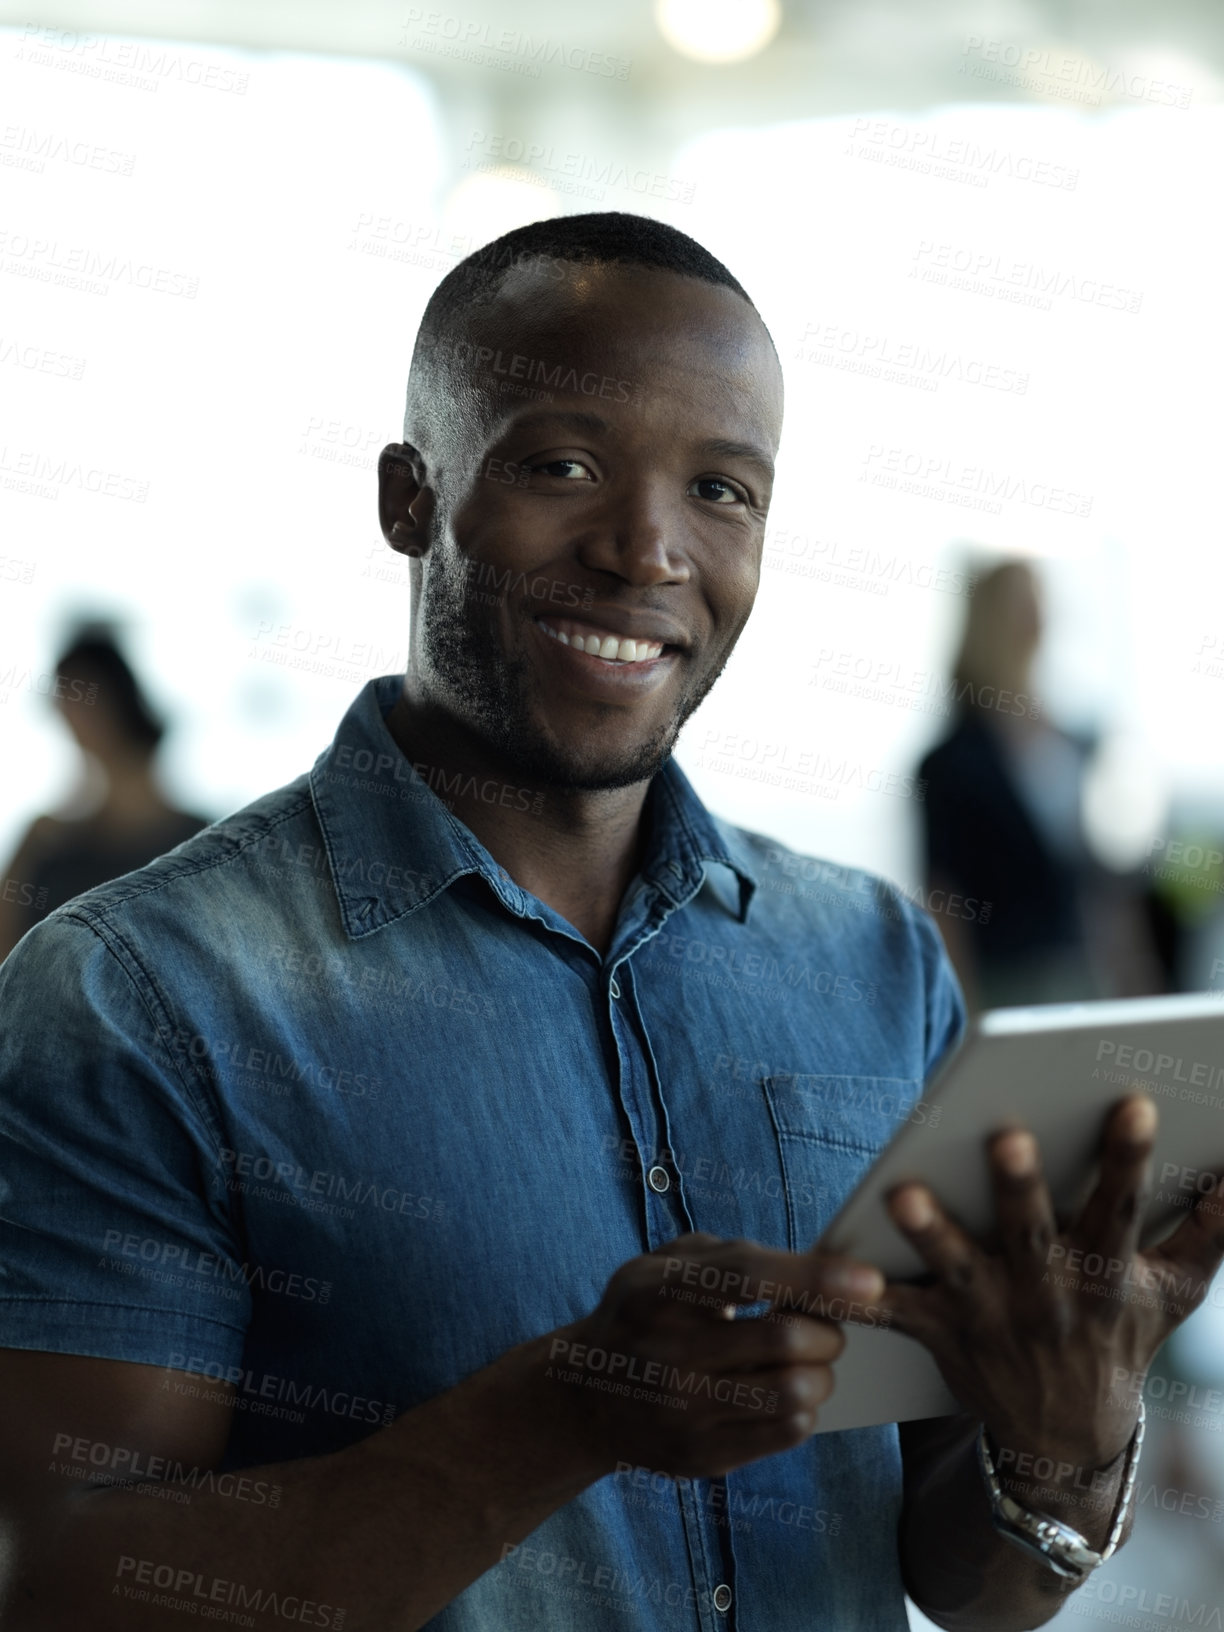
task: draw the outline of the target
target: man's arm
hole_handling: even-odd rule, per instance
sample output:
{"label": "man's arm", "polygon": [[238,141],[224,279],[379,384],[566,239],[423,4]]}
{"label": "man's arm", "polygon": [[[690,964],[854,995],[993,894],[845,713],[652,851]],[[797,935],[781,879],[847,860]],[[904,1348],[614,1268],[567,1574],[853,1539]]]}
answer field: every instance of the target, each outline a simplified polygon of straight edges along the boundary
{"label": "man's arm", "polygon": [[[519,1348],[365,1440],[330,1455],[253,1468],[203,1489],[190,1471],[216,1467],[228,1436],[232,1391],[209,1386],[209,1397],[178,1396],[163,1384],[189,1376],[149,1366],[12,1350],[0,1351],[0,1396],[12,1405],[0,1450],[0,1506],[8,1554],[1,1623],[12,1632],[164,1628],[179,1625],[184,1605],[241,1604],[259,1626],[284,1625],[278,1615],[251,1609],[272,1591],[320,1606],[305,1625],[343,1625],[346,1632],[413,1632],[560,1506],[608,1470],[579,1433],[560,1390],[543,1407],[546,1337]],[[88,1489],[86,1476],[175,1465],[175,1478]],[[189,1490],[189,1504],[172,1499]]]}
{"label": "man's arm", "polygon": [[[897,1543],[906,1590],[926,1616],[951,1632],[1015,1632],[1044,1625],[1063,1605],[1076,1586],[1001,1538],[991,1522],[989,1498],[976,1458],[977,1420],[959,1416],[899,1424],[904,1476],[904,1505]],[[1126,1462],[1125,1449],[1112,1465],[1100,1470],[1073,1467],[1057,1456],[1008,1458],[1011,1468],[1063,1471],[1061,1478],[1011,1477],[1008,1468],[998,1468],[1003,1490],[1025,1506],[1050,1515],[1079,1530],[1097,1551],[1104,1547],[1113,1522]],[[1127,1516],[1118,1545],[1130,1534],[1134,1509]]]}
{"label": "man's arm", "polygon": [[[709,1476],[794,1447],[811,1434],[844,1340],[836,1323],[789,1311],[842,1294],[875,1297],[884,1287],[879,1273],[838,1260],[694,1234],[619,1267],[595,1310],[582,1320],[513,1348],[487,1367],[342,1452],[242,1470],[249,1489],[279,1487],[277,1504],[239,1499],[232,1488],[209,1490],[182,1476],[90,1489],[74,1470],[148,1473],[154,1456],[201,1469],[216,1467],[228,1438],[233,1395],[175,1390],[190,1375],[160,1367],[0,1349],[0,1397],[8,1402],[0,1436],[0,1622],[8,1632],[153,1632],[180,1627],[183,1606],[240,1605],[260,1629],[284,1629],[283,1612],[260,1610],[261,1594],[291,1595],[314,1606],[309,1624],[352,1632],[415,1632],[559,1508],[624,1460],[691,1477]],[[670,1395],[639,1387],[633,1400],[606,1391],[606,1375],[632,1360],[639,1376],[695,1372],[714,1385],[676,1405]],[[759,1302],[768,1283],[787,1316],[726,1320],[726,1306]],[[690,1289],[713,1271],[717,1291],[695,1302]],[[600,1354],[600,1366],[583,1373],[586,1353]],[[190,1504],[173,1500],[189,1487]]]}

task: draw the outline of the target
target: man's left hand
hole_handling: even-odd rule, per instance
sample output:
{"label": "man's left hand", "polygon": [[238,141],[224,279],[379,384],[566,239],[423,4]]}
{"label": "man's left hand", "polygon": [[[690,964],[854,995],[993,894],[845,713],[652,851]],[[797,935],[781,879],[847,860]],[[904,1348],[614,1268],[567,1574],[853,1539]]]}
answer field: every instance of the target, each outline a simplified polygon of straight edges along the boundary
{"label": "man's left hand", "polygon": [[1106,1119],[1098,1183],[1076,1219],[1059,1231],[1034,1138],[1024,1129],[1010,1129],[987,1142],[999,1229],[990,1249],[972,1239],[943,1211],[934,1195],[920,1184],[901,1185],[890,1195],[890,1214],[935,1276],[927,1285],[890,1283],[877,1305],[891,1312],[894,1328],[918,1340],[931,1352],[964,1410],[984,1421],[996,1445],[1089,1469],[1102,1468],[1122,1454],[1135,1428],[1142,1380],[1161,1343],[1202,1301],[1224,1254],[1224,1187],[1203,1195],[1173,1234],[1148,1252],[1138,1251],[1157,1116],[1154,1101],[1142,1094],[1122,1100]]}

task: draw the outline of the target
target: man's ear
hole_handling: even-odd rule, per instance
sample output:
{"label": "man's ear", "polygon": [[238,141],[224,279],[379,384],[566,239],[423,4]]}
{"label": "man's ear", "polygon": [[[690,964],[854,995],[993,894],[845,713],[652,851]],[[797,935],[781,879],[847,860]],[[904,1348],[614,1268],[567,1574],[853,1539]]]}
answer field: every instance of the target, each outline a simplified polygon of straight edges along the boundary
{"label": "man's ear", "polygon": [[413,558],[424,555],[428,547],[434,500],[433,490],[425,485],[426,473],[425,462],[419,451],[409,443],[387,444],[380,455],[378,468],[379,486],[379,521],[381,530],[390,547]]}

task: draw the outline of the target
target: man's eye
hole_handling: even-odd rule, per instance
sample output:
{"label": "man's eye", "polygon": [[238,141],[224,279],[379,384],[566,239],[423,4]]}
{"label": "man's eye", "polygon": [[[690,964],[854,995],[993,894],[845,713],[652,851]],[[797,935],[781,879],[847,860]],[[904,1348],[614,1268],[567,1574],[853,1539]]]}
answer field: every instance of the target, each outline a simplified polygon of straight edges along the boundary
{"label": "man's eye", "polygon": [[724,505],[742,502],[746,502],[744,493],[729,482],[716,478],[700,478],[692,484],[692,489],[705,490],[713,489],[718,491],[699,491],[697,496],[705,500]]}
{"label": "man's eye", "polygon": [[530,472],[559,477],[564,480],[576,480],[589,475],[588,468],[580,461],[573,459],[560,459],[541,463],[527,465]]}

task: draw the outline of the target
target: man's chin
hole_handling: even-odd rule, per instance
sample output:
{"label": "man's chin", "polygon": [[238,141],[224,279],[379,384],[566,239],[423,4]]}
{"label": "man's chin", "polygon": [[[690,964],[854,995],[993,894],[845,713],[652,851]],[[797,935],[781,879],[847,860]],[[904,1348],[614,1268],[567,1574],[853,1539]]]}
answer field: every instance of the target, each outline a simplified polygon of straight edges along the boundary
{"label": "man's chin", "polygon": [[532,773],[536,779],[560,791],[609,791],[641,784],[653,778],[669,756],[677,733],[671,730],[650,741],[614,746],[571,743],[541,738],[527,755]]}

